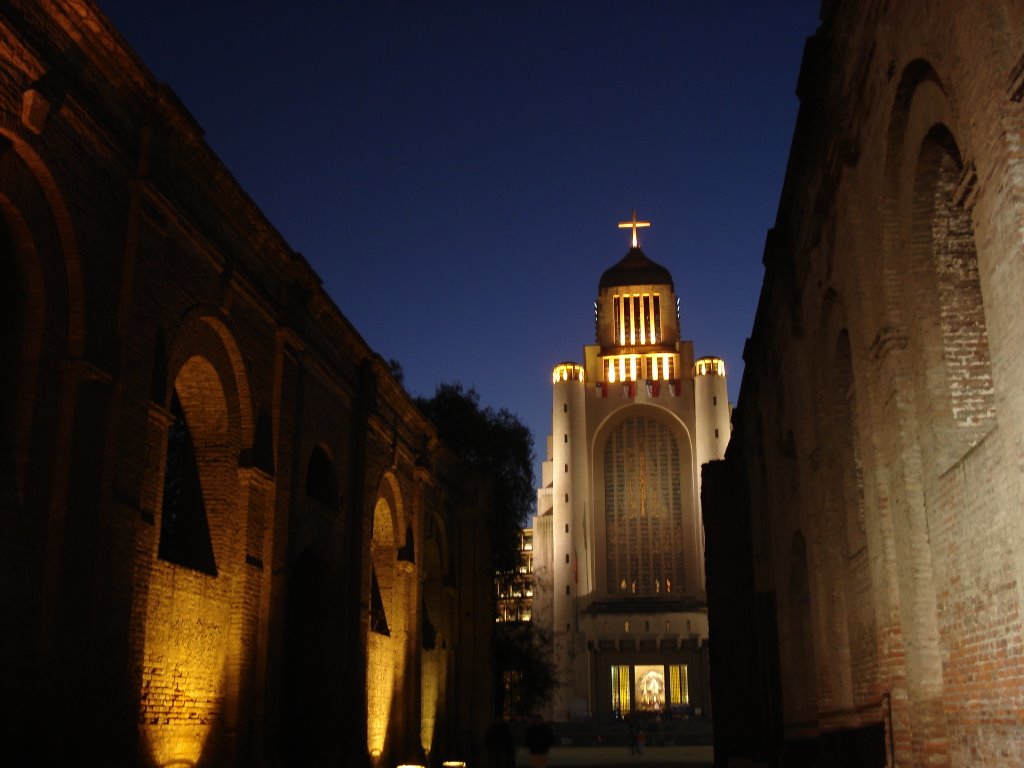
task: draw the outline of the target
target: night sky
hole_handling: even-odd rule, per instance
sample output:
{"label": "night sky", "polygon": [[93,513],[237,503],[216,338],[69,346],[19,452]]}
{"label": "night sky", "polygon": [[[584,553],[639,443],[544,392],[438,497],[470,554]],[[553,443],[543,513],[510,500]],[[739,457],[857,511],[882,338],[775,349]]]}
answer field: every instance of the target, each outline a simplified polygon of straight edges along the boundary
{"label": "night sky", "polygon": [[99,5],[158,79],[170,85],[206,132],[207,141],[283,237],[314,266],[335,302],[377,353],[400,361],[411,394],[430,395],[439,383],[457,381],[476,388],[484,404],[511,409],[532,429],[539,463],[550,426],[550,368],[561,361],[582,361],[582,345],[594,342],[593,305],[601,272],[626,255],[629,233],[615,226],[635,210],[653,226],[639,232],[644,253],[671,270],[680,299],[682,336],[695,342],[695,354],[724,357],[734,400],[742,371],[742,347],[751,327],[763,272],[761,262],[765,233],[773,224],[798,105],[795,89],[804,40],[816,30],[819,0],[609,2],[576,0],[369,2],[226,0],[99,0]]}

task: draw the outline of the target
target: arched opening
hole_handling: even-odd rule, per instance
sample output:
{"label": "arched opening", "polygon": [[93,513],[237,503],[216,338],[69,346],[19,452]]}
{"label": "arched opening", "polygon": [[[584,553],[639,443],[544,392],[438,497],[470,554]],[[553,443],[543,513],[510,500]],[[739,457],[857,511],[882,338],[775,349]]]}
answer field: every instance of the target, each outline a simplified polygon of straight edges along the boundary
{"label": "arched opening", "polygon": [[170,409],[173,421],[168,431],[160,535],[158,555],[162,559],[213,576],[217,575],[216,565],[193,439],[177,391],[173,395]]}
{"label": "arched opening", "polygon": [[[238,571],[231,568],[244,557],[238,531],[240,433],[235,402],[229,399],[230,375],[204,355],[194,354],[183,359],[170,388],[169,409],[173,420],[169,429],[160,520],[160,537],[150,579],[146,615],[140,717],[144,735],[157,762],[219,760],[230,750],[235,733],[223,726],[227,710],[238,697],[238,682],[227,675],[237,647],[238,627],[233,621],[231,605]],[[224,365],[215,348],[206,348],[214,360]]]}
{"label": "arched opening", "polygon": [[914,176],[910,238],[910,285],[915,333],[923,363],[918,370],[922,449],[931,457],[930,464],[937,475],[945,471],[990,431],[995,421],[995,405],[986,325],[970,211],[958,204],[956,192],[963,170],[958,148],[947,127],[938,123],[927,132],[921,145]]}
{"label": "arched opening", "polygon": [[398,641],[393,630],[397,621],[396,590],[397,551],[392,508],[387,499],[382,497],[375,503],[371,543],[370,612],[369,630],[367,634],[367,744],[372,758],[379,758],[385,752],[395,681],[395,659]]}
{"label": "arched opening", "polygon": [[786,722],[798,727],[811,728],[817,723],[817,699],[816,666],[812,627],[811,604],[807,548],[803,534],[798,530],[793,537],[790,554],[786,620],[781,628],[783,652],[784,707],[786,711]]}
{"label": "arched opening", "polygon": [[[35,401],[48,393],[38,391],[39,364],[43,353],[46,310],[43,281],[38,254],[27,227],[19,212],[0,199],[0,321],[0,352],[5,362],[0,368],[0,390],[3,394],[3,404],[0,414],[0,499],[12,506],[19,506],[24,500],[25,478]],[[53,348],[51,335],[50,353],[56,361],[58,349]],[[53,400],[43,399],[43,403],[52,404]]]}
{"label": "arched opening", "polygon": [[219,375],[209,361],[196,355],[183,364],[175,379],[170,410],[174,421],[169,429],[165,465],[159,558],[210,575],[217,575],[215,549],[209,517],[219,511],[222,515],[232,509],[237,492],[236,452],[229,432],[227,406]]}

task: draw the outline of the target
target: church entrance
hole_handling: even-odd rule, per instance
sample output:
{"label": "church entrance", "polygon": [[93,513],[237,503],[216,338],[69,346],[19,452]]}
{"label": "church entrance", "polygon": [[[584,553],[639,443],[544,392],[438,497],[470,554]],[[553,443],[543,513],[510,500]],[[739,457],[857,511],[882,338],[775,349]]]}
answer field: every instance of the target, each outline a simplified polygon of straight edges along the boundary
{"label": "church entrance", "polygon": [[609,704],[614,718],[622,718],[634,712],[673,717],[687,717],[690,713],[688,668],[686,664],[638,664],[634,665],[611,665],[609,669]]}

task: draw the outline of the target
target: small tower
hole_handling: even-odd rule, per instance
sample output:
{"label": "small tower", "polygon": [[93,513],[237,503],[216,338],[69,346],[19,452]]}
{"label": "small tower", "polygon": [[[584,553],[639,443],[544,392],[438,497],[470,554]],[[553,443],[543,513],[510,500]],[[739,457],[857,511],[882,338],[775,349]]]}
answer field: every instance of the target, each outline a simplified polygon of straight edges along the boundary
{"label": "small tower", "polygon": [[694,370],[696,422],[697,426],[696,455],[698,466],[702,466],[707,462],[724,458],[725,450],[729,440],[731,427],[731,417],[724,360],[714,357],[702,357],[695,362]]}

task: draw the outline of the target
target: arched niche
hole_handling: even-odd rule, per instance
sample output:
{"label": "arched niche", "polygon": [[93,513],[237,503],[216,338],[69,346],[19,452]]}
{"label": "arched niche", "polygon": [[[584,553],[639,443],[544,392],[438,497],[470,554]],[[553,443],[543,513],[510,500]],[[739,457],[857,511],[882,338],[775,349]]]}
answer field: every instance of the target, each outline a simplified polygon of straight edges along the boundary
{"label": "arched niche", "polygon": [[605,552],[605,558],[598,558],[598,588],[613,597],[676,598],[700,589],[698,566],[700,534],[696,517],[692,442],[685,427],[677,418],[660,408],[638,406],[614,415],[601,425],[594,438],[594,512],[596,548]]}
{"label": "arched niche", "polygon": [[788,577],[786,587],[786,608],[779,626],[784,686],[784,706],[786,713],[785,721],[799,728],[816,728],[818,707],[815,652],[813,636],[812,611],[807,546],[803,533],[798,530],[794,533],[790,546]]}

